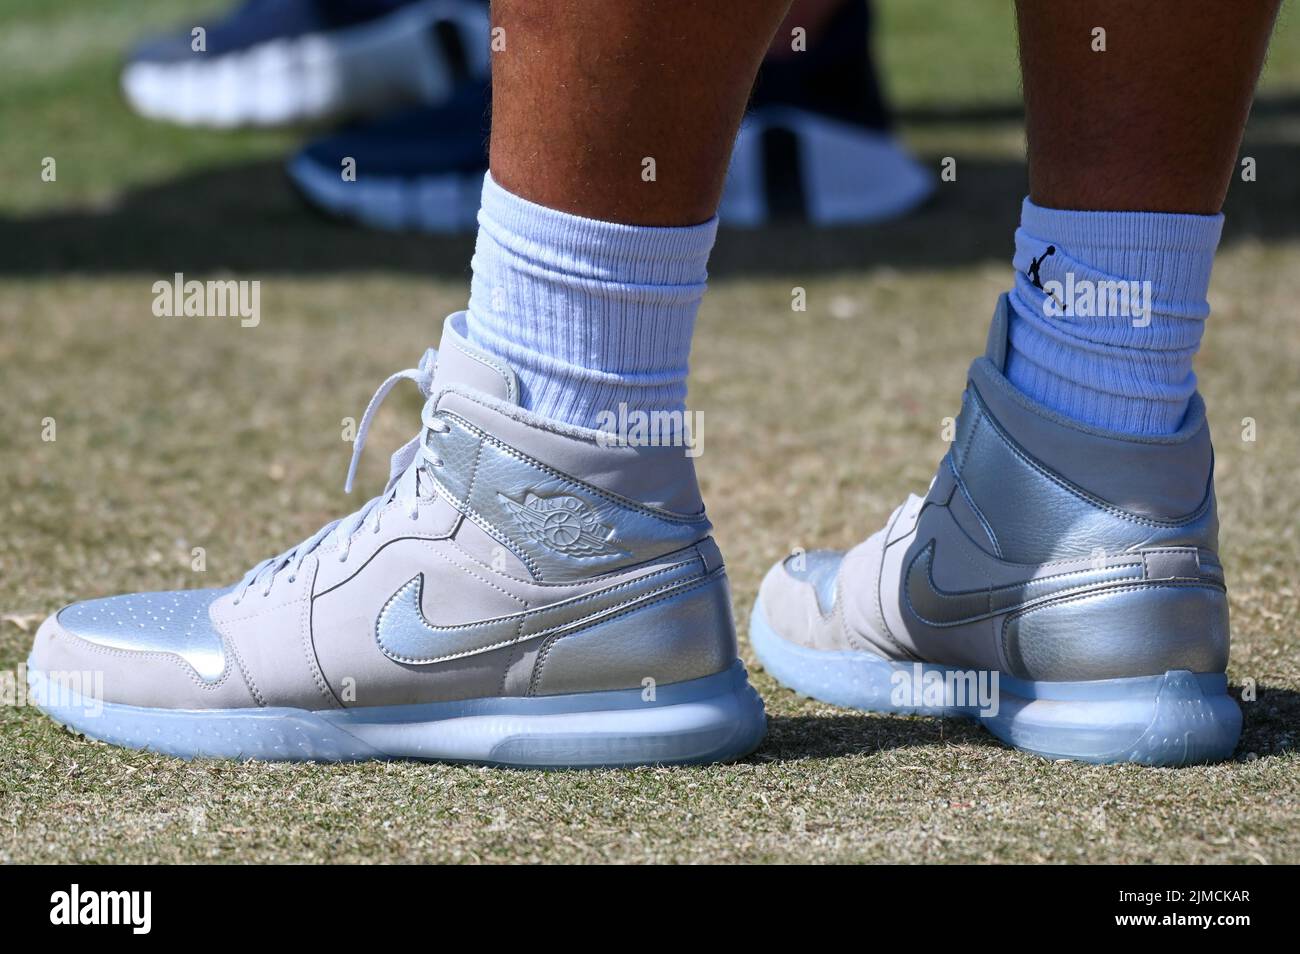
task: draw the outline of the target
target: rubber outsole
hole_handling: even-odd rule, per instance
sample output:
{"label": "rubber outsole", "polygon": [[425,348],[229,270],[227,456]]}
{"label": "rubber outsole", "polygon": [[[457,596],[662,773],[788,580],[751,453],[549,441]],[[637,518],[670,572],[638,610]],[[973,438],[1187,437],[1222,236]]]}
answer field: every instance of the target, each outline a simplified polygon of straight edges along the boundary
{"label": "rubber outsole", "polygon": [[1133,763],[1156,766],[1177,766],[1228,760],[1240,738],[1242,715],[1237,703],[1228,695],[1226,674],[1171,671],[1161,675],[1079,682],[1049,682],[1022,680],[997,672],[996,705],[958,704],[951,694],[934,705],[911,705],[900,702],[899,687],[930,681],[939,686],[949,674],[966,672],[941,665],[891,661],[868,652],[815,650],[793,644],[774,632],[759,603],[751,616],[750,641],[760,662],[781,684],[822,701],[864,711],[963,717],[974,720],[1002,741],[1018,749],[1052,759],[1067,759],[1095,763]]}
{"label": "rubber outsole", "polygon": [[323,762],[405,759],[471,763],[522,768],[577,768],[727,762],[745,757],[759,745],[767,727],[762,701],[749,684],[743,664],[738,661],[729,669],[708,677],[655,687],[654,691],[634,689],[539,697],[505,697],[399,706],[361,707],[316,711],[280,707],[215,710],[175,710],[97,702],[64,690],[41,671],[28,668],[28,678],[33,700],[51,718],[74,731],[111,744],[185,758]]}

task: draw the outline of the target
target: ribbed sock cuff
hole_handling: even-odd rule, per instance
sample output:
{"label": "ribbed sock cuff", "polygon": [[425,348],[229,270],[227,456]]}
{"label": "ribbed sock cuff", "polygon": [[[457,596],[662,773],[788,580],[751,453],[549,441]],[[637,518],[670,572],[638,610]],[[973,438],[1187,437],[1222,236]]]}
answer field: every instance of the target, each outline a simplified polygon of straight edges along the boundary
{"label": "ribbed sock cuff", "polygon": [[1045,405],[1085,423],[1131,433],[1171,433],[1178,428],[1197,383],[1191,368],[1209,310],[1206,295],[1223,216],[1136,212],[1079,212],[1038,207],[1026,198],[1016,236],[1015,269],[1007,376],[1017,387]]}
{"label": "ribbed sock cuff", "polygon": [[470,342],[510,363],[520,378],[523,404],[538,413],[584,426],[593,426],[597,415],[623,406],[644,411],[682,409],[695,314],[706,285],[708,256],[716,236],[717,219],[690,227],[643,227],[593,220],[547,208],[508,192],[487,175],[484,184],[467,325]]}

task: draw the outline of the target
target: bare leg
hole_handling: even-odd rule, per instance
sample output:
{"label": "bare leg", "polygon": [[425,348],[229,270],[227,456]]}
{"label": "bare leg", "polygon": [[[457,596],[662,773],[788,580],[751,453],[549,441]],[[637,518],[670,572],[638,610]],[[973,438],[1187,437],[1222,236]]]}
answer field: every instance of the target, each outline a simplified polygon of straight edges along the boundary
{"label": "bare leg", "polygon": [[[495,54],[490,170],[496,182],[513,193],[548,207],[596,219],[642,225],[690,225],[710,219],[718,206],[732,144],[758,67],[789,0],[751,0],[745,3],[696,4],[669,0],[549,0],[545,3],[499,0],[492,4],[493,26],[504,30],[505,49]],[[643,178],[645,159],[654,159],[654,182]]]}
{"label": "bare leg", "polygon": [[[1017,8],[1028,129],[1030,197],[1036,204],[1053,208],[1107,211],[1152,211],[1215,214],[1222,206],[1279,0],[1227,4],[1213,0],[1153,0],[1141,3],[1113,0],[1074,4],[1021,0]],[[1105,52],[1093,51],[1095,28],[1105,29]]]}

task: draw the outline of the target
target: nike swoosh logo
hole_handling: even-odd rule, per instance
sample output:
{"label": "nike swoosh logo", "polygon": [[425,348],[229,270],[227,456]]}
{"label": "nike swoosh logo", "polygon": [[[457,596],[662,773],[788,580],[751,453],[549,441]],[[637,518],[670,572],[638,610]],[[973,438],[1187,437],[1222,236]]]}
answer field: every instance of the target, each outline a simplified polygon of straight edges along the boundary
{"label": "nike swoosh logo", "polygon": [[934,583],[933,566],[936,543],[932,539],[912,560],[906,573],[905,590],[908,604],[913,614],[922,622],[933,627],[948,627],[966,624],[1013,612],[1061,595],[1112,582],[1144,579],[1144,568],[1140,557],[1129,563],[1069,571],[993,587],[961,591],[944,591]]}
{"label": "nike swoosh logo", "polygon": [[427,621],[422,610],[424,575],[418,574],[397,590],[381,610],[376,622],[376,639],[381,649],[390,659],[409,664],[432,664],[485,652],[536,638],[581,629],[629,611],[648,602],[701,584],[713,578],[700,558],[693,558],[664,566],[641,576],[575,597],[501,617],[457,625],[435,625]]}

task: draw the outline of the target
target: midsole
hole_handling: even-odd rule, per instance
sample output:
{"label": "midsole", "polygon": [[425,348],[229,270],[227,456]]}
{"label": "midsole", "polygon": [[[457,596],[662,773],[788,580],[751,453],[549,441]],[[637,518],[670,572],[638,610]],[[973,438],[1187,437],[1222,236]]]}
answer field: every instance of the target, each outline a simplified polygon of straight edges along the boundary
{"label": "midsole", "polygon": [[[385,706],[360,706],[315,710],[293,707],[255,707],[200,709],[137,706],[93,700],[71,691],[61,693],[53,707],[119,715],[180,716],[206,718],[271,718],[277,716],[312,716],[338,725],[423,723],[482,716],[522,716],[653,709],[702,701],[727,691],[746,681],[744,665],[738,660],[728,669],[706,677],[647,688],[597,691],[547,696],[484,697],[460,700]],[[50,692],[47,675],[29,664],[27,670],[32,699],[44,709]]]}
{"label": "midsole", "polygon": [[[456,80],[425,28],[437,18],[440,7],[424,3],[402,8],[370,22],[289,37],[274,38],[237,50],[168,62],[130,62],[122,72],[122,85],[129,102],[147,116],[194,124],[273,124],[390,107],[411,101],[442,102],[452,93]],[[485,73],[488,64],[474,59],[473,74]],[[450,15],[449,20],[459,22],[463,18]]]}
{"label": "midsole", "polygon": [[339,59],[364,55],[373,48],[393,42],[385,35],[392,31],[393,16],[373,23],[268,40],[249,47],[213,55],[204,59],[129,63],[124,71],[135,75],[166,78],[184,71],[185,75],[199,79],[221,76],[231,65],[245,68],[261,82],[301,79],[303,65],[318,65],[324,69],[336,69]]}
{"label": "midsole", "polygon": [[705,678],[653,687],[538,697],[499,697],[459,701],[312,711],[294,708],[169,709],[46,697],[46,673],[28,671],[34,701],[52,718],[91,737],[113,744],[187,758],[204,757],[301,761],[344,761],[409,758],[540,768],[615,766],[729,761],[746,755],[760,743],[766,726],[762,703],[750,685],[739,659],[729,669]]}
{"label": "midsole", "polygon": [[[814,663],[852,666],[878,680],[899,682],[905,679],[929,680],[944,676],[965,675],[995,683],[998,694],[1026,701],[1081,702],[1121,702],[1153,698],[1166,680],[1166,673],[1095,680],[1051,681],[1022,679],[997,669],[975,669],[939,663],[891,659],[863,650],[820,650],[791,643],[778,635],[768,622],[760,604],[755,605],[751,627],[757,643],[770,649],[779,646],[785,657]],[[1220,695],[1227,692],[1226,672],[1190,673],[1204,695]],[[974,710],[978,707],[946,698],[944,705],[963,710]]]}
{"label": "midsole", "polygon": [[[1166,679],[1166,674],[1079,681],[1045,681],[1023,680],[1001,672],[1000,677],[1001,691],[1023,699],[1068,702],[1105,702],[1154,696]],[[1190,673],[1205,695],[1226,694],[1228,684],[1226,673]]]}
{"label": "midsole", "polygon": [[[889,660],[866,651],[822,651],[796,645],[782,638],[769,624],[760,604],[756,604],[751,623],[750,637],[758,657],[779,682],[827,702],[870,711],[964,716],[973,719],[1012,746],[1052,758],[1066,758],[1097,762],[1133,762],[1155,765],[1179,765],[1226,760],[1235,749],[1241,730],[1241,710],[1228,694],[1226,674],[1173,670],[1162,674],[1099,680],[1052,682],[1017,679],[998,670],[972,671],[936,664]],[[952,694],[953,687],[976,687],[979,697],[971,700],[968,693]],[[936,690],[927,696],[927,682]],[[953,673],[967,678],[949,680]]]}

